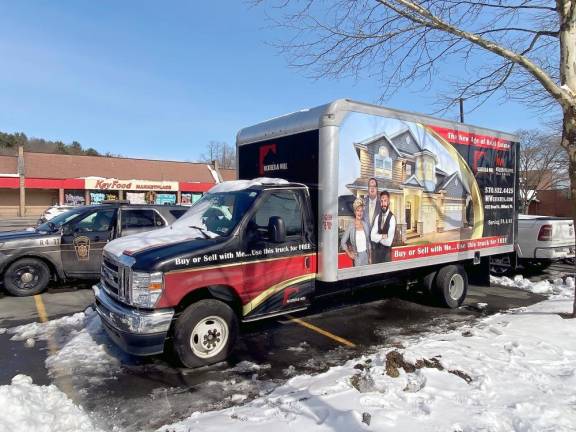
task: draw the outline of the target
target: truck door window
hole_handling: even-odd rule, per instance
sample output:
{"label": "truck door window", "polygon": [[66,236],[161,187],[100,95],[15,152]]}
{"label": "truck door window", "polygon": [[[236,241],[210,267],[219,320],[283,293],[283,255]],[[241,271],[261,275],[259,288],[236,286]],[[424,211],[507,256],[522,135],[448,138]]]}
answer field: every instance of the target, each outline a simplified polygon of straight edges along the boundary
{"label": "truck door window", "polygon": [[100,210],[90,214],[76,222],[75,229],[79,232],[105,232],[111,230],[112,221],[114,218],[114,210]]}
{"label": "truck door window", "polygon": [[163,220],[154,210],[150,209],[139,209],[135,210],[123,210],[122,217],[122,229],[139,228],[152,228],[165,225]]}
{"label": "truck door window", "polygon": [[280,216],[284,221],[286,229],[286,235],[289,237],[302,235],[302,211],[299,203],[294,193],[290,191],[275,191],[266,197],[254,215],[251,221],[252,228],[262,234],[267,233],[268,223],[271,216]]}

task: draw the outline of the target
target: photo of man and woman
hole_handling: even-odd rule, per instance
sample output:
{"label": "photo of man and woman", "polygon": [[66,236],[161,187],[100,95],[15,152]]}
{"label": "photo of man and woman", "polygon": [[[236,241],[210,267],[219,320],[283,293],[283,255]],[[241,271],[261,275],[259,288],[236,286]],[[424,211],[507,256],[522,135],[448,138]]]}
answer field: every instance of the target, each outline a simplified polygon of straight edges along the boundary
{"label": "photo of man and woman", "polygon": [[347,118],[341,128],[340,137],[339,196],[339,236],[341,252],[351,259],[355,267],[392,261],[392,251],[395,247],[430,244],[473,238],[474,209],[470,184],[463,175],[458,160],[423,126],[405,121],[354,113]]}

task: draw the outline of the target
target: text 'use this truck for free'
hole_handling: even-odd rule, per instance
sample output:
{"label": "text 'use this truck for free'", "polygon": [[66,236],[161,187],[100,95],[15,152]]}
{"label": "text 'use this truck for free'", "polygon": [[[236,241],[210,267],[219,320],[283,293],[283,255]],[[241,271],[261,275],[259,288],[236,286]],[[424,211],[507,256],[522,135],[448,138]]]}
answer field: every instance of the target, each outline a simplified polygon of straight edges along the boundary
{"label": "text 'use this truck for free'", "polygon": [[105,247],[101,283],[95,288],[96,308],[109,335],[123,350],[140,356],[164,352],[168,340],[184,366],[194,367],[223,361],[231,352],[241,323],[306,309],[316,297],[377,282],[383,287],[392,282],[418,282],[446,307],[458,307],[466,297],[469,271],[482,266],[488,274],[488,256],[513,252],[516,226],[517,138],[510,134],[342,99],[316,108],[293,113],[241,130],[237,137],[237,167],[240,180],[216,185],[181,218],[165,229],[113,241]]}

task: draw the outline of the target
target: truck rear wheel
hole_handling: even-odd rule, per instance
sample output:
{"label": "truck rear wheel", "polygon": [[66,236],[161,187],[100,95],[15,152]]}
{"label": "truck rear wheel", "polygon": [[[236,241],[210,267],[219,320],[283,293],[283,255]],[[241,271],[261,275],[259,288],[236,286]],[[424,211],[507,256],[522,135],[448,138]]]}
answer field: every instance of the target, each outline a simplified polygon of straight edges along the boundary
{"label": "truck rear wheel", "polygon": [[434,281],[434,291],[438,300],[442,306],[453,308],[459,307],[463,302],[467,294],[468,280],[466,272],[462,266],[456,265],[448,265],[439,270]]}
{"label": "truck rear wheel", "polygon": [[225,360],[233,349],[238,332],[238,319],[232,308],[225,303],[218,300],[208,299],[191,304],[176,321],[174,333],[174,348],[179,359],[185,367],[193,368],[213,364]]}
{"label": "truck rear wheel", "polygon": [[43,292],[50,281],[50,270],[44,262],[35,258],[24,258],[16,261],[7,268],[4,274],[4,285],[6,290],[12,295],[21,297],[34,295]]}

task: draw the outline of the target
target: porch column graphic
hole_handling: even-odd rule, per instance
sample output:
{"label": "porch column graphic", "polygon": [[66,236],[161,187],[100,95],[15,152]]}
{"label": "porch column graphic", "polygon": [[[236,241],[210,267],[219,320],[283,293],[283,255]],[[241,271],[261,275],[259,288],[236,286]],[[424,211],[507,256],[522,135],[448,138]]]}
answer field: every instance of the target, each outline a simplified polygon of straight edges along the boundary
{"label": "porch column graphic", "polygon": [[18,213],[20,217],[24,217],[26,212],[25,209],[25,179],[24,154],[23,147],[21,144],[18,148],[18,154],[17,169],[19,177],[19,211]]}

